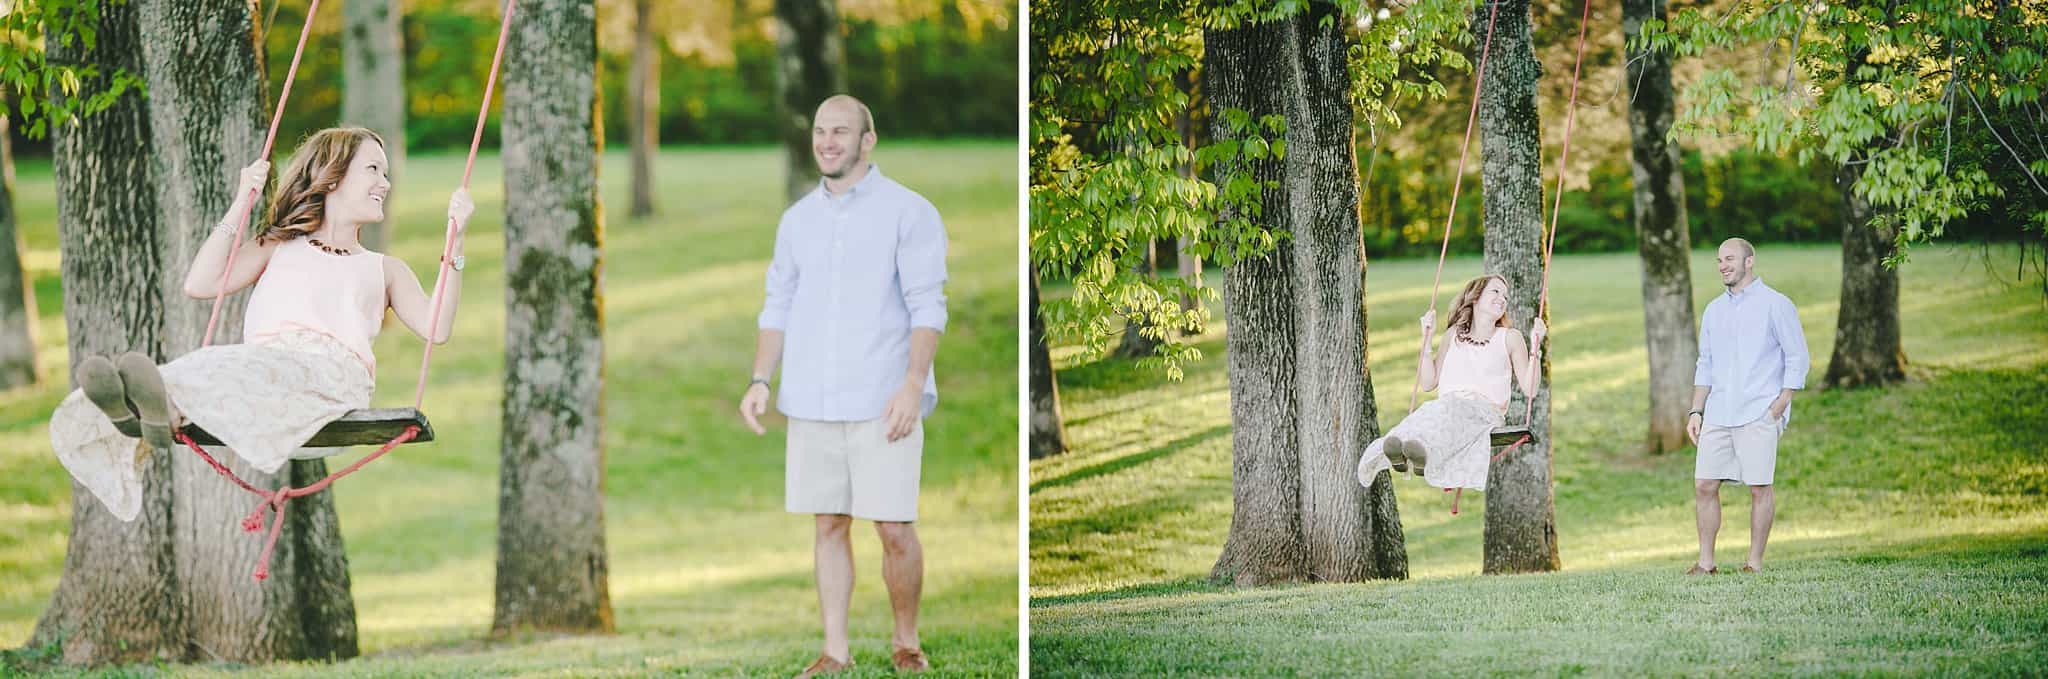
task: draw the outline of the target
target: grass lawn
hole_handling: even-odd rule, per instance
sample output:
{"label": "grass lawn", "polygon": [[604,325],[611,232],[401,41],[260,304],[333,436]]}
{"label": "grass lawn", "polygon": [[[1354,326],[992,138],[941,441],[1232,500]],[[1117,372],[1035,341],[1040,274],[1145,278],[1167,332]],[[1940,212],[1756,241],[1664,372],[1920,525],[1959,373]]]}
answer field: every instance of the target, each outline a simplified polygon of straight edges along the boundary
{"label": "grass lawn", "polygon": [[[208,665],[167,668],[175,675],[471,675],[588,676],[792,674],[815,656],[820,634],[811,577],[811,520],[782,512],[782,427],[756,438],[733,414],[753,352],[755,317],[781,199],[780,151],[764,148],[665,149],[657,168],[659,217],[625,219],[627,169],[623,150],[605,158],[606,524],[617,635],[486,640],[492,607],[503,337],[502,181],[495,156],[479,158],[473,187],[479,208],[468,242],[467,290],[454,341],[436,352],[426,406],[441,440],[400,450],[334,487],[350,558],[363,658],[339,664],[252,668]],[[883,145],[875,157],[890,175],[927,196],[944,215],[951,240],[950,325],[936,362],[942,402],[927,435],[920,528],[928,552],[922,634],[940,676],[1015,676],[1017,663],[1017,181],[1014,144],[974,143]],[[67,368],[52,185],[46,162],[23,163],[17,187],[30,270],[41,311],[42,372],[49,385],[0,394],[0,647],[23,644],[59,580],[69,522],[70,484],[49,450],[45,420],[63,394]],[[426,272],[439,249],[445,196],[460,176],[462,155],[418,154],[394,203],[398,233],[393,251]],[[877,542],[863,525],[854,540],[858,574],[852,624],[858,676],[887,676],[890,623]],[[421,355],[418,340],[396,329],[379,338],[379,405],[410,395]]]}
{"label": "grass lawn", "polygon": [[[1595,674],[1864,673],[2008,674],[2041,672],[2048,662],[2048,313],[2037,277],[2015,280],[2015,249],[1925,247],[1903,268],[1901,311],[1914,380],[1885,390],[1802,392],[1779,453],[1779,510],[1763,575],[1687,579],[1678,574],[1695,558],[1690,454],[1643,455],[1647,373],[1635,254],[1558,256],[1552,278],[1555,499],[1563,572],[1529,576],[1481,577],[1484,494],[1467,494],[1461,516],[1449,516],[1450,497],[1414,479],[1397,478],[1412,580],[1231,590],[1203,581],[1225,540],[1231,509],[1229,396],[1221,327],[1198,341],[1206,357],[1176,384],[1121,360],[1083,362],[1072,346],[1054,353],[1072,453],[1031,464],[1031,666],[1035,675]],[[1418,340],[1413,319],[1427,308],[1433,260],[1372,261],[1368,274],[1370,365],[1383,430],[1405,415]],[[1797,303],[1815,363],[1808,386],[1817,386],[1833,346],[1840,268],[1836,247],[1764,247],[1759,274]],[[1740,566],[1749,539],[1747,492],[1729,486],[1717,556],[1722,565]],[[1702,308],[1719,290],[1707,251],[1694,253],[1695,303]],[[1452,259],[1443,275],[1447,291],[1481,270],[1478,258]]]}

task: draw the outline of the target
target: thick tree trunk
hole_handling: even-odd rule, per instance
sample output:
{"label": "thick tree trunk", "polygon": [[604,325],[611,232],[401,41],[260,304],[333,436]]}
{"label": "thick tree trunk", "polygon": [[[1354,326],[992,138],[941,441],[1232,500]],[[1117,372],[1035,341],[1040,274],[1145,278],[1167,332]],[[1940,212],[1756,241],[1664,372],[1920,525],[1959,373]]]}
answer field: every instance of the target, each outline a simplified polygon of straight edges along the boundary
{"label": "thick tree trunk", "polygon": [[1899,307],[1899,283],[1897,271],[1884,265],[1883,260],[1894,252],[1894,233],[1874,221],[1879,209],[1855,194],[1854,186],[1860,179],[1864,165],[1844,165],[1837,170],[1837,184],[1843,203],[1842,281],[1835,343],[1823,384],[1831,388],[1879,386],[1904,380],[1907,360],[1903,351]]}
{"label": "thick tree trunk", "polygon": [[[1162,341],[1145,334],[1149,324],[1147,318],[1140,314],[1132,313],[1127,316],[1127,322],[1118,347],[1114,352],[1115,356],[1122,358],[1142,358],[1155,355]],[[1148,239],[1137,247],[1142,249],[1143,255],[1133,267],[1133,273],[1142,277],[1151,278],[1157,276],[1157,250],[1156,243]]]}
{"label": "thick tree trunk", "polygon": [[811,117],[818,105],[832,95],[845,92],[844,52],[835,0],[775,0],[777,53],[778,58],[777,81],[786,160],[786,196],[791,202],[815,188],[818,176],[811,151]]}
{"label": "thick tree trunk", "polygon": [[1029,297],[1030,385],[1030,455],[1033,460],[1066,452],[1067,448],[1056,383],[1043,319],[1040,313],[1040,290],[1037,274],[1033,271],[1030,281]]}
{"label": "thick tree trunk", "polygon": [[[1540,167],[1540,127],[1534,94],[1542,72],[1531,45],[1529,0],[1500,0],[1478,113],[1481,139],[1485,270],[1504,276],[1510,289],[1508,313],[1514,325],[1526,336],[1537,313],[1542,283],[1542,179]],[[1538,439],[1491,464],[1488,477],[1485,518],[1483,572],[1490,574],[1550,571],[1560,568],[1553,501],[1549,419],[1548,360],[1542,367],[1546,387],[1537,393],[1529,427]],[[1484,4],[1475,9],[1474,30],[1484,31],[1492,10]],[[1511,418],[1527,409],[1527,397],[1518,389],[1508,408]]]}
{"label": "thick tree trunk", "polygon": [[[1642,294],[1649,367],[1649,412],[1648,453],[1657,454],[1678,450],[1687,444],[1685,428],[1691,398],[1693,369],[1698,350],[1689,262],[1689,233],[1679,147],[1665,138],[1673,120],[1674,103],[1670,54],[1660,51],[1648,52],[1628,50],[1627,82],[1631,85],[1630,123],[1633,212],[1642,266]],[[1625,38],[1632,44],[1645,21],[1667,19],[1665,0],[1623,0]]]}
{"label": "thick tree trunk", "polygon": [[1211,579],[1243,585],[1296,580],[1341,581],[1406,577],[1405,546],[1388,477],[1384,475],[1368,490],[1354,482],[1358,453],[1378,431],[1365,359],[1364,266],[1357,201],[1357,172],[1344,56],[1349,43],[1332,5],[1318,4],[1288,20],[1210,32],[1205,36],[1204,87],[1219,110],[1237,108],[1257,117],[1278,113],[1286,118],[1287,159],[1243,162],[1217,169],[1221,177],[1247,172],[1256,181],[1278,183],[1263,193],[1261,225],[1293,234],[1265,257],[1241,260],[1225,272],[1225,308],[1232,403],[1234,509],[1229,537]]}
{"label": "thick tree trunk", "polygon": [[33,384],[37,381],[35,342],[36,308],[32,288],[24,273],[20,258],[21,242],[13,205],[13,167],[11,151],[11,134],[5,99],[0,99],[0,390]]}
{"label": "thick tree trunk", "polygon": [[[232,177],[260,153],[267,113],[264,73],[249,4],[227,0],[207,1],[145,0],[139,4],[154,143],[158,211],[163,221],[160,261],[164,272],[157,291],[165,308],[163,356],[176,357],[200,347],[212,304],[184,297],[180,285],[195,253],[233,200]],[[266,541],[239,528],[256,498],[224,480],[197,456],[168,451],[175,481],[171,515],[180,583],[185,594],[187,630],[204,658],[259,663],[280,660],[349,658],[358,653],[345,556],[330,493],[321,493],[291,502],[287,525],[277,545],[269,578],[258,585],[250,577]],[[217,457],[258,488],[307,483],[326,475],[323,461],[298,461],[276,474],[262,474],[223,449]],[[214,344],[238,342],[246,292],[229,299],[221,315]]]}
{"label": "thick tree trunk", "polygon": [[[140,351],[161,356],[157,342],[163,322],[160,288],[163,273],[150,146],[149,107],[140,92],[131,92],[77,125],[58,125],[52,132],[52,160],[59,224],[63,291],[69,355],[73,364],[88,356]],[[60,644],[64,663],[93,665],[183,660],[188,647],[171,527],[171,457],[155,454],[142,471],[142,510],[134,522],[123,522],[107,511],[84,487],[73,483],[70,532],[61,579],[30,640],[29,646]],[[136,12],[133,4],[112,4],[102,8],[93,46],[50,42],[48,56],[53,62],[95,66],[101,73],[142,70]]]}
{"label": "thick tree trunk", "polygon": [[613,627],[603,523],[602,372],[602,225],[597,176],[601,138],[598,111],[596,31],[593,0],[544,0],[520,5],[504,71],[503,137],[506,195],[506,373],[502,420],[500,509],[493,631],[500,634],[525,629],[609,632]]}
{"label": "thick tree trunk", "polygon": [[[404,181],[406,135],[404,130],[407,99],[404,87],[404,49],[398,0],[348,0],[344,3],[342,124],[365,127],[374,131],[384,140],[394,194]],[[382,249],[387,242],[388,216],[386,222],[364,226],[361,236],[362,242],[371,249]]]}
{"label": "thick tree trunk", "polygon": [[651,0],[635,0],[635,24],[633,56],[628,81],[631,130],[631,200],[629,216],[635,218],[651,216],[655,211],[653,199],[653,163],[658,146],[659,124],[659,71],[660,57],[654,37],[651,13]]}

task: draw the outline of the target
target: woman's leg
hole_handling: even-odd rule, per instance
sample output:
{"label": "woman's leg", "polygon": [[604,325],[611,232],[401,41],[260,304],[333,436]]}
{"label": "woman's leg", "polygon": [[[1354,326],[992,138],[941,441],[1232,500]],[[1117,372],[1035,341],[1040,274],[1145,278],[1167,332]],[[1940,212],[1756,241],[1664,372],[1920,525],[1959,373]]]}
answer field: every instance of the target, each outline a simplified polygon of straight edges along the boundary
{"label": "woman's leg", "polygon": [[115,362],[128,397],[141,421],[142,437],[154,449],[168,449],[174,445],[171,425],[173,414],[161,374],[153,360],[143,354],[131,352],[119,356]]}

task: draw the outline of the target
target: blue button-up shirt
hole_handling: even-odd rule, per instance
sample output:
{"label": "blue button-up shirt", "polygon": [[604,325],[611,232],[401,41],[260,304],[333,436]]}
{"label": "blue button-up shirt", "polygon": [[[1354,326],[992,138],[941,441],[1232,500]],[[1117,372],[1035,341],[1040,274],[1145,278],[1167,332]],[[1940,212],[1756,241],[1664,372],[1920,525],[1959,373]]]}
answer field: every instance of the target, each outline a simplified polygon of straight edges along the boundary
{"label": "blue button-up shirt", "polygon": [[[1726,427],[1741,426],[1764,416],[1782,389],[1803,389],[1810,362],[1807,345],[1793,302],[1756,278],[1739,293],[1730,291],[1708,303],[1701,322],[1695,386],[1710,387],[1703,418],[1705,424]],[[1789,404],[1784,419],[1790,422]]]}
{"label": "blue button-up shirt", "polygon": [[[865,177],[840,195],[829,194],[822,183],[786,210],[777,229],[774,253],[766,275],[766,296],[758,327],[785,331],[778,410],[793,418],[824,421],[866,421],[882,417],[890,398],[903,384],[909,368],[911,328],[918,327],[943,332],[948,317],[942,287],[945,281],[947,237],[937,209],[924,198],[883,175],[871,164]],[[937,401],[936,381],[929,374],[923,386],[922,416],[929,416]]]}

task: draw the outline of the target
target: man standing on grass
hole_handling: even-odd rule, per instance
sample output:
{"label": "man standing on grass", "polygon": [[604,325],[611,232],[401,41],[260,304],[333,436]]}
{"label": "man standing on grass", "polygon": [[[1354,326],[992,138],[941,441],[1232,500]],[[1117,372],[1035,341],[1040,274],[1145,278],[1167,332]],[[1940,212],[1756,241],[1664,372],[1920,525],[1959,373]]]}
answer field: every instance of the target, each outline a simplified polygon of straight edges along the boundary
{"label": "man standing on grass", "polygon": [[930,667],[915,629],[923,576],[922,550],[915,529],[924,430],[921,424],[938,400],[932,369],[938,339],[945,326],[946,234],[933,204],[884,175],[868,160],[877,139],[870,110],[856,98],[839,94],[821,103],[813,118],[813,153],[822,177],[819,185],[783,213],[768,270],[752,379],[739,406],[742,417],[757,434],[766,433],[757,418],[766,412],[771,372],[783,362],[778,410],[789,417],[785,473],[786,511],[815,515],[815,574],[825,635],[822,653],[799,677],[836,673],[852,667],[847,619],[854,576],[849,530],[855,518],[873,521],[884,548],[883,573],[894,613],[892,665],[899,670],[922,671]]}
{"label": "man standing on grass", "polygon": [[1755,248],[1743,238],[1730,238],[1718,247],[1717,264],[1726,293],[1707,304],[1701,324],[1695,386],[1687,432],[1697,448],[1695,479],[1696,522],[1699,540],[1699,559],[1686,575],[1718,574],[1713,548],[1721,517],[1719,490],[1723,481],[1737,481],[1751,488],[1751,547],[1742,572],[1759,572],[1775,512],[1774,477],[1777,443],[1789,421],[1792,393],[1803,388],[1809,365],[1808,350],[1794,304],[1754,275]]}

